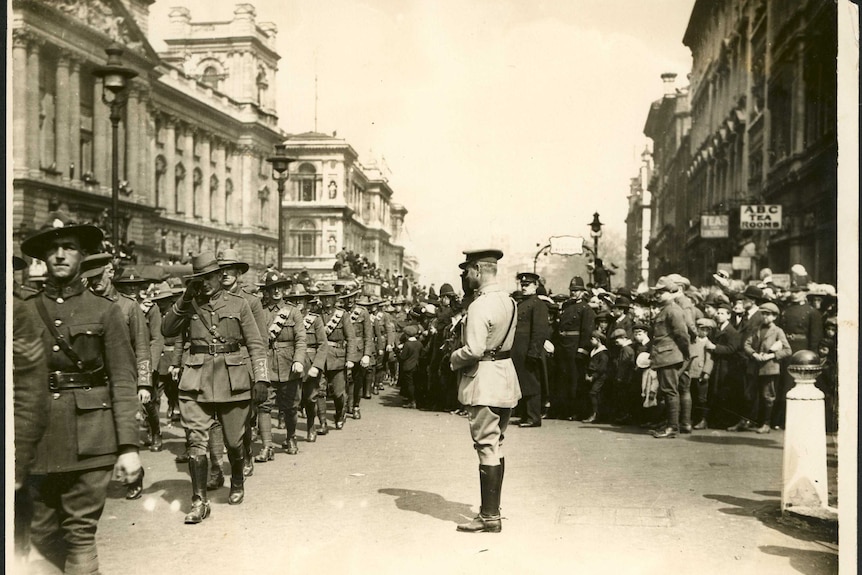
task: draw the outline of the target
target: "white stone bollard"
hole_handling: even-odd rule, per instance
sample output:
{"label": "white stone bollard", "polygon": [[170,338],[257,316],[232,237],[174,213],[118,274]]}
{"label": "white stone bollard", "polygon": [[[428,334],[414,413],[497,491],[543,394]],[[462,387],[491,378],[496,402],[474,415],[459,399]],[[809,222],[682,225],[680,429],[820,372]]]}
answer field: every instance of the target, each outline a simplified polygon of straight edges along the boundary
{"label": "white stone bollard", "polygon": [[828,512],[828,494],[824,395],[814,384],[822,369],[816,354],[808,350],[802,350],[793,355],[788,371],[794,379],[795,385],[786,395],[786,418],[783,459],[783,481],[781,503],[782,513],[791,512],[806,515],[821,515]]}

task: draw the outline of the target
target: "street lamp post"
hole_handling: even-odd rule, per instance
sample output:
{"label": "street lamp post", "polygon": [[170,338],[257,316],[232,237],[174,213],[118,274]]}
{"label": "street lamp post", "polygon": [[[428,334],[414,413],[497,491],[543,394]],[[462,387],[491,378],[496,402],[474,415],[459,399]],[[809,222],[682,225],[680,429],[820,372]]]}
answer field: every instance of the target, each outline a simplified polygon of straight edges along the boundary
{"label": "street lamp post", "polygon": [[604,224],[600,222],[599,216],[598,212],[594,212],[593,219],[590,223],[590,235],[594,241],[594,258],[598,259],[598,241],[602,234],[602,227]]}
{"label": "street lamp post", "polygon": [[122,66],[121,61],[123,50],[118,44],[114,43],[105,50],[108,55],[107,65],[98,67],[92,72],[95,77],[102,79],[102,100],[110,109],[110,119],[112,127],[112,240],[115,255],[119,254],[119,143],[118,125],[121,118],[121,112],[127,101],[128,95],[128,88],[130,80],[137,76],[137,72]]}
{"label": "street lamp post", "polygon": [[285,189],[285,183],[288,178],[287,171],[290,163],[296,160],[286,156],[286,143],[275,144],[275,155],[265,159],[271,164],[274,171],[274,178],[277,183],[278,196],[279,200],[278,207],[278,268],[281,272],[283,266],[284,226],[282,213],[283,197]]}

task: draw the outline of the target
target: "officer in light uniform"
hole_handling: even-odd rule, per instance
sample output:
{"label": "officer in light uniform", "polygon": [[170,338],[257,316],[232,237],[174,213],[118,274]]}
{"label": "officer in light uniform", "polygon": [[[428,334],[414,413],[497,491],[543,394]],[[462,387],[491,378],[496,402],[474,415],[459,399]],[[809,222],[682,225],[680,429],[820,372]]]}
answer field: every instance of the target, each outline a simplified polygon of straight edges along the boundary
{"label": "officer in light uniform", "polygon": [[128,483],[137,479],[142,472],[138,451],[138,434],[134,415],[138,407],[136,362],[122,310],[112,302],[89,291],[80,277],[80,263],[86,255],[97,252],[103,237],[101,230],[91,224],[75,225],[66,215],[56,214],[51,223],[25,240],[21,246],[22,253],[47,262],[47,278],[42,290],[25,301],[38,321],[36,325],[47,365],[48,381],[44,382],[43,393],[50,396],[47,429],[38,445],[27,486],[33,503],[31,568],[38,572],[98,573],[96,533],[107,495],[107,487],[112,475]]}
{"label": "officer in light uniform", "polygon": [[228,502],[235,505],[244,500],[244,449],[243,438],[247,426],[250,400],[261,402],[266,399],[269,385],[266,350],[248,303],[242,297],[223,291],[221,282],[222,271],[213,252],[205,252],[194,257],[192,263],[193,273],[187,277],[187,288],[181,299],[165,315],[162,329],[165,336],[170,337],[185,332],[188,345],[183,357],[184,367],[179,387],[180,409],[183,424],[189,431],[190,456],[189,466],[192,483],[192,508],[185,518],[185,523],[198,524],[209,516],[210,510],[206,486],[208,473],[207,446],[213,419],[218,418],[222,424],[231,470],[231,485]]}
{"label": "officer in light uniform", "polygon": [[521,392],[511,353],[517,320],[517,304],[503,289],[497,281],[497,262],[503,255],[501,250],[464,251],[466,259],[460,266],[468,284],[476,290],[475,297],[469,306],[463,333],[463,346],[453,351],[450,357],[450,368],[459,372],[458,399],[466,407],[474,446],[478,453],[482,504],[480,512],[470,523],[457,526],[460,532],[501,532],[500,501],[505,463],[502,444],[512,409],[517,405]]}

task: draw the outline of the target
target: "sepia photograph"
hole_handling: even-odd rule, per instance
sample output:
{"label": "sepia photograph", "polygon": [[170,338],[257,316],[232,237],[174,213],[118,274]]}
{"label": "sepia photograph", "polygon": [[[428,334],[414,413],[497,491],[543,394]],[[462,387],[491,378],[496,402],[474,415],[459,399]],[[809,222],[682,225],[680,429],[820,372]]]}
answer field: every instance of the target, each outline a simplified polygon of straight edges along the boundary
{"label": "sepia photograph", "polygon": [[859,187],[859,12],[855,0],[6,0],[6,572],[20,574],[255,574],[332,571],[347,574],[575,573],[744,575],[856,573],[857,567]]}

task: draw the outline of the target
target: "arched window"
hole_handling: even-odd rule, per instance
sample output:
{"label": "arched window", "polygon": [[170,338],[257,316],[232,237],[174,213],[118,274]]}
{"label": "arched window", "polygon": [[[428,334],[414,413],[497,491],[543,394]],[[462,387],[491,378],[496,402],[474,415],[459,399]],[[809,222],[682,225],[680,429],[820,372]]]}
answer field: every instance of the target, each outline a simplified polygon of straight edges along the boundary
{"label": "arched window", "polygon": [[312,257],[318,255],[321,251],[321,246],[322,232],[316,228],[314,221],[310,220],[301,220],[289,231],[289,251],[294,255],[300,257]]}
{"label": "arched window", "polygon": [[175,212],[181,214],[185,212],[186,190],[186,171],[183,164],[180,163],[175,166]]}
{"label": "arched window", "polygon": [[225,223],[232,223],[232,218],[230,218],[233,199],[233,193],[234,187],[231,179],[225,179],[225,188],[224,211],[224,219]]}
{"label": "arched window", "polygon": [[155,160],[155,199],[155,207],[163,207],[162,204],[164,200],[162,196],[164,189],[164,179],[166,171],[166,161],[163,155],[158,155]]}
{"label": "arched window", "polygon": [[219,90],[219,84],[223,76],[215,66],[210,65],[205,68],[203,73],[200,78],[201,82],[209,86],[215,90]]}
{"label": "arched window", "polygon": [[302,202],[312,202],[316,201],[316,195],[318,176],[314,165],[306,162],[300,165],[298,171],[296,178],[296,200]]}

